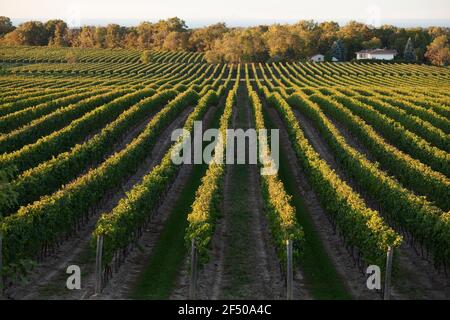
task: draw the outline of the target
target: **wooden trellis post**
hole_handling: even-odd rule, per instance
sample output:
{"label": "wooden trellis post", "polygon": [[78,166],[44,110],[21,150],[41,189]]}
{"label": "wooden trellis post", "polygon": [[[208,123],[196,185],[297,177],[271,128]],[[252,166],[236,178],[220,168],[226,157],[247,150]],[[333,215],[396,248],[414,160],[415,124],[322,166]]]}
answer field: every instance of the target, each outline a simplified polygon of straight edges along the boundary
{"label": "wooden trellis post", "polygon": [[196,298],[197,284],[197,261],[198,259],[197,254],[197,250],[195,242],[195,239],[192,239],[191,244],[191,264],[190,285],[189,300],[195,300]]}
{"label": "wooden trellis post", "polygon": [[3,287],[4,289],[3,282],[3,277],[4,279],[3,270],[3,235],[1,231],[0,232],[0,300],[3,295]]}
{"label": "wooden trellis post", "polygon": [[288,240],[286,241],[287,265],[286,271],[287,281],[287,300],[292,300],[293,298],[293,242],[292,240]]}
{"label": "wooden trellis post", "polygon": [[391,283],[392,266],[393,254],[393,248],[389,246],[388,248],[386,262],[386,272],[385,276],[384,293],[384,300],[390,300],[390,293],[391,287],[390,289]]}
{"label": "wooden trellis post", "polygon": [[95,294],[98,295],[101,293],[102,289],[102,264],[103,244],[103,235],[99,235],[97,239],[96,263],[95,274],[96,279],[95,286]]}

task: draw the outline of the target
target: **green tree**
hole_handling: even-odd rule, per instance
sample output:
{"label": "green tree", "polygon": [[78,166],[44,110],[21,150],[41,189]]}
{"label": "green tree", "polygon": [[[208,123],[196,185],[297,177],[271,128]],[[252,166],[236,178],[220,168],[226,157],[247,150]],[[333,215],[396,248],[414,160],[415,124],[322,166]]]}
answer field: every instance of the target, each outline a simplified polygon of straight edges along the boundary
{"label": "green tree", "polygon": [[211,63],[225,62],[229,62],[234,63],[241,62],[243,54],[242,46],[239,42],[239,38],[238,36],[239,30],[235,30],[228,33],[220,40],[216,40],[212,49],[207,51],[205,55],[206,60]]}
{"label": "green tree", "polygon": [[194,29],[189,39],[189,45],[191,50],[199,52],[204,52],[212,49],[216,40],[222,39],[225,33],[230,32],[225,23],[218,23],[204,28]]}
{"label": "green tree", "polygon": [[148,49],[152,47],[153,43],[154,28],[151,22],[142,22],[136,27],[137,37],[137,44],[139,48],[144,49]]}
{"label": "green tree", "polygon": [[6,34],[5,39],[7,43],[14,45],[26,45],[43,46],[48,44],[48,40],[47,31],[45,27],[41,22],[35,21],[30,21],[22,24],[12,32]]}
{"label": "green tree", "polygon": [[68,27],[66,23],[64,21],[60,20],[49,20],[45,25],[46,31],[47,29],[48,45],[51,46],[60,47],[67,46],[67,35]]}
{"label": "green tree", "polygon": [[138,33],[136,28],[129,28],[127,31],[125,36],[122,42],[123,42],[123,47],[132,49],[139,48],[138,37]]}
{"label": "green tree", "polygon": [[394,37],[397,30],[397,27],[390,25],[382,25],[382,26],[378,28],[372,29],[372,32],[374,36],[381,40],[381,46],[379,47],[391,47],[390,40]]}
{"label": "green tree", "polygon": [[177,51],[182,51],[187,49],[188,43],[188,34],[185,32],[180,32],[172,31],[165,37],[164,42],[162,47],[164,50]]}
{"label": "green tree", "polygon": [[117,48],[122,47],[122,39],[124,32],[124,28],[117,24],[108,24],[106,28],[105,44],[107,48]]}
{"label": "green tree", "polygon": [[333,42],[337,40],[337,34],[340,28],[338,23],[336,22],[324,22],[319,25],[320,32],[319,30],[319,36],[317,46],[318,49],[316,53],[324,53],[328,52],[330,47],[332,46]]}
{"label": "green tree", "polygon": [[0,16],[0,37],[8,33],[13,31],[15,29],[10,19],[10,18],[4,16]]}
{"label": "green tree", "polygon": [[235,33],[236,38],[236,42],[240,43],[240,62],[265,61],[268,57],[267,52],[264,41],[263,36],[263,30],[258,27],[253,28],[241,29]]}
{"label": "green tree", "polygon": [[291,32],[300,40],[297,41],[301,44],[296,48],[294,48],[295,55],[295,59],[303,59],[313,55],[317,53],[317,48],[320,37],[320,29],[318,24],[312,20],[301,20],[290,27]]}
{"label": "green tree", "polygon": [[294,60],[300,58],[300,51],[303,45],[304,45],[304,41],[300,37],[298,33],[292,32],[291,28],[287,25],[281,25],[277,24],[275,25],[271,25],[268,30],[264,35],[265,42],[270,56],[274,61],[287,60]]}
{"label": "green tree", "polygon": [[[54,38],[58,39],[64,38],[65,34],[66,31],[68,27],[66,23],[62,20],[56,19],[55,20],[51,20],[47,21],[44,25],[47,35],[47,43],[52,45],[55,41]],[[60,40],[56,40],[56,42],[60,42]]]}
{"label": "green tree", "polygon": [[97,48],[105,48],[106,46],[106,40],[107,30],[105,27],[97,26],[95,29],[93,36],[94,40],[94,46]]}
{"label": "green tree", "polygon": [[449,35],[450,37],[450,30],[449,28],[439,27],[429,27],[427,31],[427,33],[431,36],[433,40],[438,37],[444,35],[448,37]]}
{"label": "green tree", "polygon": [[83,26],[79,35],[77,39],[77,46],[84,48],[91,48],[95,47],[95,27]]}
{"label": "green tree", "polygon": [[[152,43],[154,47],[158,48],[162,48],[167,36],[172,32],[177,32],[182,33],[187,31],[187,27],[185,21],[182,20],[176,17],[172,18],[165,20],[161,20],[152,26]],[[171,35],[172,39],[175,36]]]}
{"label": "green tree", "polygon": [[365,24],[354,21],[350,21],[350,22],[341,28],[338,33],[338,38],[345,44],[346,52],[346,56],[354,58],[355,53],[363,48],[363,42],[372,39],[374,36],[374,31]]}
{"label": "green tree", "polygon": [[375,37],[373,37],[373,38],[367,41],[362,42],[362,47],[365,49],[372,49],[381,48],[382,46],[382,42],[379,38]]}

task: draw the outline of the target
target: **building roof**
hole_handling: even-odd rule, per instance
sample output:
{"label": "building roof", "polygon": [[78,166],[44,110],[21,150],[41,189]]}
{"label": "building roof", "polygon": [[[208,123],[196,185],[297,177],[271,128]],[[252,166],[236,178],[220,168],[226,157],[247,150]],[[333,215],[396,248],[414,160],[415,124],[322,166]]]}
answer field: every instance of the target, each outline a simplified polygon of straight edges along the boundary
{"label": "building roof", "polygon": [[355,53],[358,54],[373,54],[371,55],[378,54],[392,54],[396,55],[398,53],[397,50],[393,49],[364,49],[366,50],[362,50]]}

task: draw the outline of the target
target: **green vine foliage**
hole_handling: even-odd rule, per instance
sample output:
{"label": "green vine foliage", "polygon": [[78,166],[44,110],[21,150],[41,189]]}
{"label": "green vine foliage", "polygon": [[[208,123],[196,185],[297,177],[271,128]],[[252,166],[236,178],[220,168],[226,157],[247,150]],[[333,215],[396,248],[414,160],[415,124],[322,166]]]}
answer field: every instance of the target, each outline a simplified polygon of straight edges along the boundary
{"label": "green vine foliage", "polygon": [[[173,163],[171,155],[179,149],[182,136],[179,141],[175,142],[165,155],[160,164],[153,169],[150,173],[143,178],[142,182],[136,185],[119,203],[111,212],[104,213],[99,220],[93,233],[94,240],[103,235],[103,258],[106,266],[112,262],[116,253],[120,250],[126,248],[137,241],[139,237],[139,231],[145,224],[158,207],[162,198],[168,190],[171,183],[176,176],[180,166]],[[195,121],[201,120],[210,106],[216,104],[227,86],[227,82],[223,85],[218,87],[216,91],[210,90],[202,96],[197,95],[198,102],[193,112],[188,116],[183,128],[188,132],[192,132]],[[219,82],[213,82],[213,87],[217,87]]]}
{"label": "green vine foliage", "polygon": [[[291,196],[288,195],[282,182],[276,173],[269,175],[261,175],[261,188],[266,211],[272,235],[282,266],[285,266],[286,258],[286,240],[292,240],[293,244],[293,253],[295,262],[299,262],[302,251],[303,243],[305,240],[303,231],[296,218],[296,211],[291,202]],[[261,130],[266,129],[265,126],[262,108],[262,104],[256,91],[254,91],[249,79],[248,70],[246,67],[246,84],[255,120],[256,130]],[[275,164],[270,156],[270,148],[262,138],[259,142],[265,144],[260,150],[267,150],[267,154],[263,154],[264,162],[260,167],[269,167]]]}
{"label": "green vine foliage", "polygon": [[161,132],[177,115],[184,108],[195,103],[198,99],[198,95],[195,91],[189,90],[180,94],[163,108],[150,122],[141,134],[131,143],[127,147],[108,159],[98,167],[65,186],[53,194],[44,196],[40,200],[25,207],[20,208],[18,212],[3,219],[0,226],[4,236],[4,261],[6,265],[17,262],[21,259],[33,258],[39,255],[44,248],[51,246],[58,242],[60,237],[72,231],[77,222],[83,217],[88,216],[91,208],[105,195],[107,191],[119,186],[123,178],[131,174],[148,154],[152,147],[156,142]]}
{"label": "green vine foliage", "polygon": [[396,248],[400,245],[402,238],[387,225],[378,212],[366,207],[364,202],[357,193],[343,181],[339,177],[316,152],[305,137],[291,108],[278,92],[272,93],[263,85],[259,89],[269,102],[280,114],[286,126],[292,144],[300,165],[304,170],[323,206],[349,246],[357,248],[365,263],[383,266],[388,247]]}

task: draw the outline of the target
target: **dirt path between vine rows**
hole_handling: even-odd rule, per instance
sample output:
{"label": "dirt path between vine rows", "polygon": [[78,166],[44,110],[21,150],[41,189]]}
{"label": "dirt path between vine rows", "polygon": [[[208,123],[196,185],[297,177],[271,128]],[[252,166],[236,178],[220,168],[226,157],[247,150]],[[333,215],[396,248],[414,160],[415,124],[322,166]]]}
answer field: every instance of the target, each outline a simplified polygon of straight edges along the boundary
{"label": "dirt path between vine rows", "polygon": [[[396,253],[400,270],[394,275],[393,280],[392,295],[394,299],[450,299],[450,279],[446,278],[443,273],[439,274],[433,266],[431,262],[427,260],[417,253],[405,239],[402,245]],[[375,159],[368,150],[361,142],[358,138],[351,134],[347,128],[332,117],[327,117],[334,125],[345,139],[349,145],[372,161]]]}
{"label": "dirt path between vine rows", "polygon": [[[260,192],[259,169],[258,165],[249,164],[241,165],[227,165],[223,192],[222,215],[218,220],[215,234],[212,241],[211,261],[199,272],[199,280],[198,299],[285,299],[285,294],[284,280],[274,247],[271,242],[271,236],[265,216],[263,206],[262,196]],[[246,129],[254,127],[252,111],[245,86],[241,85],[238,91],[237,105],[233,111],[232,127]]]}
{"label": "dirt path between vine rows", "polygon": [[[129,138],[143,130],[151,120],[167,103],[162,105],[158,106],[151,110],[149,116],[145,117],[144,121],[141,121],[128,130],[124,137],[119,140],[118,144],[124,146],[130,142]],[[152,95],[147,96],[139,101],[135,104],[131,104],[116,117],[109,122],[103,127],[92,132],[85,136],[79,144],[83,144],[87,142],[100,133],[104,128],[117,120],[122,114],[126,112],[132,108],[137,104],[146,99],[156,96],[159,92],[156,92]],[[112,154],[116,152],[115,149],[107,155]]]}
{"label": "dirt path between vine rows", "polygon": [[[63,182],[55,191],[59,190],[63,185],[67,185],[71,183],[87,173],[93,168],[99,166],[103,161],[122,149],[140,134],[157,113],[162,109],[163,105],[155,108],[145,118],[138,123],[128,129],[113,145],[112,149],[104,154],[102,159],[85,165],[86,167],[79,173],[77,177],[67,182]],[[104,128],[116,120],[120,115],[110,122],[100,129],[99,129],[85,137],[79,144],[84,144],[101,132]],[[63,153],[70,152],[71,149],[56,154],[53,156],[57,157]],[[131,105],[127,110],[131,108],[134,105]],[[48,160],[41,163],[42,164],[50,160]],[[28,205],[28,203],[22,205]]]}
{"label": "dirt path between vine rows", "polygon": [[[297,157],[291,143],[285,126],[282,119],[275,109],[268,107],[267,113],[273,123],[279,130],[281,145],[280,152],[284,152],[289,162],[290,172],[294,173],[294,177],[296,182],[297,191],[301,196],[308,211],[315,228],[328,256],[331,258],[334,267],[346,285],[347,289],[354,298],[359,299],[380,299],[380,296],[376,293],[368,290],[366,286],[366,278],[355,265],[352,258],[346,249],[338,233],[336,233],[320,203],[320,201],[310,185],[304,172],[299,165]],[[303,128],[303,121],[300,126]]]}
{"label": "dirt path between vine rows", "polygon": [[[427,266],[425,260],[416,255],[411,247],[407,245],[404,240],[403,246],[397,251],[400,269],[393,280],[392,299],[448,299],[449,282],[442,276],[437,274],[431,266]],[[345,181],[357,192],[358,192],[368,207],[383,213],[378,202],[371,197],[370,194],[360,187],[346,172],[335,157],[333,152],[311,120],[296,110],[294,111],[301,127],[304,131],[306,136],[314,148],[327,163],[333,168],[343,181]],[[347,139],[351,136],[340,125],[342,132],[346,135],[347,141],[351,141],[351,145],[363,154],[370,154],[359,142],[354,139]]]}
{"label": "dirt path between vine rows", "polygon": [[[177,175],[175,181],[170,188],[165,198],[150,222],[146,227],[142,236],[139,241],[138,247],[142,249],[136,249],[131,252],[121,266],[119,272],[116,273],[104,289],[99,299],[127,299],[139,279],[139,277],[145,268],[150,257],[165,226],[166,221],[169,217],[175,206],[178,198],[190,177],[193,168],[193,164],[183,164]],[[213,106],[208,109],[203,119],[203,128],[206,129],[211,123],[219,108],[218,106]],[[182,290],[186,293],[182,298],[187,298],[187,288]]]}
{"label": "dirt path between vine rows", "polygon": [[[225,238],[227,233],[226,224],[224,223],[224,219],[219,217],[216,221],[216,225],[215,232],[212,238],[211,243],[210,260],[204,266],[200,267],[197,286],[197,299],[204,300],[217,300],[219,295],[220,286],[222,282],[224,259],[224,254],[226,245]],[[178,279],[176,287],[170,297],[170,299],[175,300],[187,299],[189,296],[189,264],[190,258],[186,257]],[[224,181],[224,189],[227,190],[230,183],[230,175],[225,174]],[[234,107],[232,117],[232,125],[236,122],[237,113]],[[222,197],[221,206],[221,212],[224,212],[225,201]]]}
{"label": "dirt path between vine rows", "polygon": [[[91,283],[90,279],[93,272],[94,264],[91,243],[91,238],[92,232],[100,215],[113,209],[117,204],[121,198],[155,166],[160,162],[171,143],[171,134],[173,130],[182,126],[188,115],[193,109],[193,107],[188,107],[165,129],[161,135],[164,138],[157,141],[148,157],[142,163],[135,173],[132,176],[125,179],[121,187],[107,192],[103,199],[95,208],[87,223],[78,232],[65,242],[50,256],[46,258],[34,271],[27,284],[24,286],[18,286],[10,288],[7,293],[10,298],[17,299],[80,299],[88,297],[92,289],[91,287],[83,283]],[[66,274],[66,268],[71,265],[77,265],[81,267],[82,279],[82,290],[78,290],[70,291],[66,289],[66,280],[69,275]],[[133,128],[124,139],[115,146],[117,152],[121,150],[126,144],[126,139],[130,142],[135,135],[140,132],[151,119],[148,119],[145,123]]]}
{"label": "dirt path between vine rows", "polygon": [[[171,300],[184,300],[189,298],[189,293],[190,285],[189,281],[190,257],[189,252],[185,258],[181,267],[178,274],[175,285],[171,294],[169,298]],[[206,277],[204,276],[205,274],[214,275],[214,270],[208,270],[206,273],[203,268],[203,273],[201,277],[198,282],[198,287],[197,298],[200,299],[205,300],[209,299],[209,296],[205,296],[202,292],[204,292],[204,288]],[[220,112],[219,118],[222,116],[224,107],[225,107],[226,95],[221,98],[217,112]],[[212,238],[212,245],[214,248],[218,246],[223,247],[224,243],[217,243],[217,237]],[[209,277],[207,285],[208,289],[212,284],[213,278]],[[216,232],[221,228],[220,225],[224,225],[219,222],[216,225]],[[211,269],[211,265],[209,262],[207,265],[209,269]],[[218,264],[216,263],[213,265],[218,266]],[[216,275],[220,277],[220,273]],[[219,251],[223,253],[223,250]]]}

